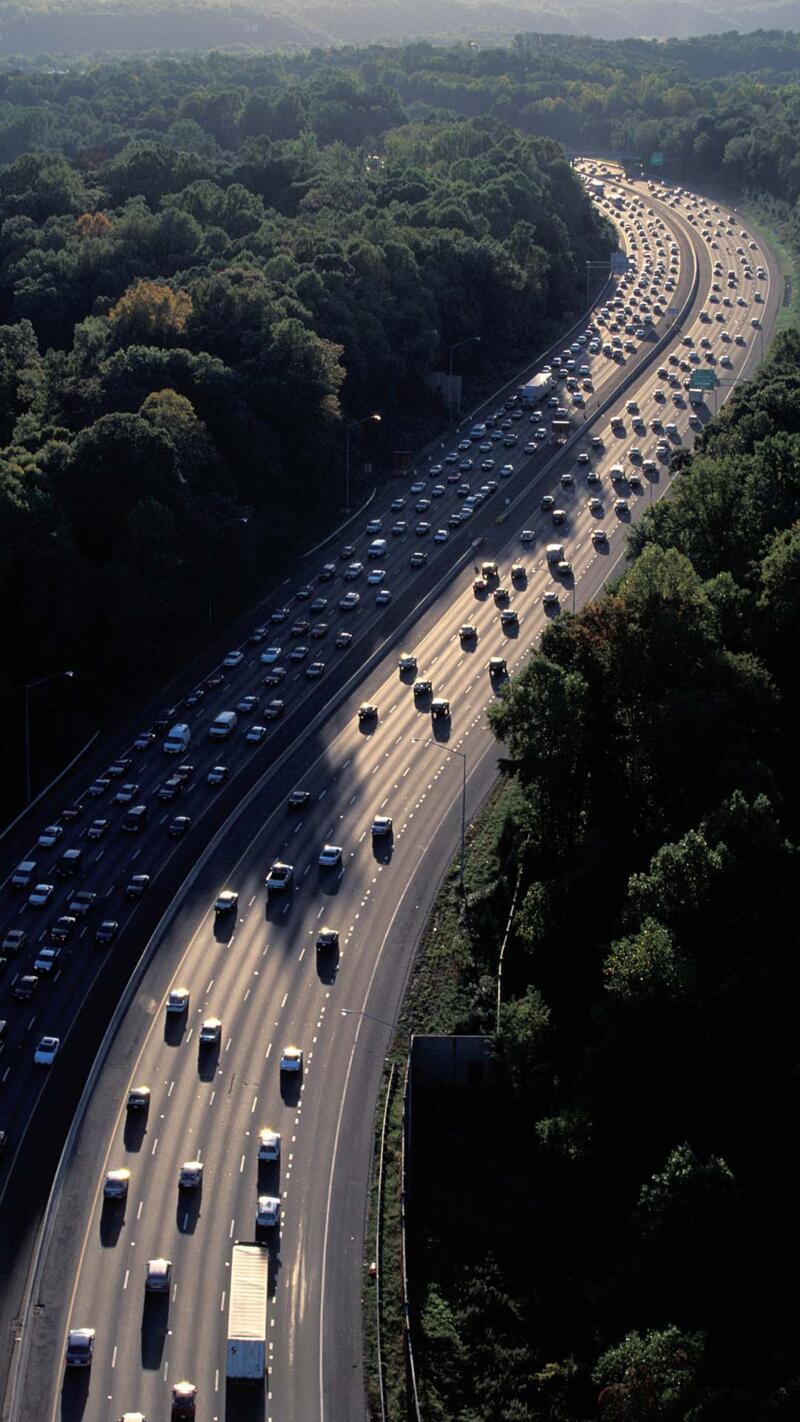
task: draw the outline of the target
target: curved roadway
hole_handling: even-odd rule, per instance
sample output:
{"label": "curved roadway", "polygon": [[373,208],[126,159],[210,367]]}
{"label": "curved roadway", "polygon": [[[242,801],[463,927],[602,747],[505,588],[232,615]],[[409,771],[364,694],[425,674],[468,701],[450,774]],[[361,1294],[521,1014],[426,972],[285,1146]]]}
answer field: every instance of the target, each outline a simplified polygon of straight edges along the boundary
{"label": "curved roadway", "polygon": [[[411,532],[391,540],[385,564],[398,619],[422,593],[442,581],[445,585],[402,640],[416,654],[420,673],[452,701],[450,726],[440,731],[397,670],[398,644],[382,655],[334,709],[325,710],[325,678],[318,690],[304,676],[302,662],[275,693],[288,703],[280,736],[248,748],[240,731],[224,752],[202,736],[211,716],[261,685],[263,643],[248,647],[242,664],[217,691],[208,691],[193,721],[194,788],[157,814],[135,844],[112,825],[81,881],[103,899],[65,954],[63,972],[24,1010],[2,1007],[10,1022],[5,1093],[14,1092],[14,1120],[30,1117],[43,1085],[31,1065],[32,1046],[40,1031],[68,1032],[70,994],[79,994],[104,958],[92,942],[95,923],[112,912],[123,921],[121,892],[130,873],[162,866],[167,826],[159,822],[180,812],[199,817],[215,792],[204,784],[207,767],[218,759],[235,766],[257,756],[274,766],[174,898],[157,938],[156,951],[116,1032],[60,1181],[26,1332],[12,1415],[41,1422],[41,1418],[117,1419],[126,1409],[141,1408],[152,1422],[169,1414],[169,1386],[187,1375],[199,1386],[198,1418],[271,1417],[299,1422],[364,1415],[360,1306],[373,1107],[390,1029],[431,899],[454,850],[461,813],[461,757],[467,755],[467,814],[480,804],[496,776],[497,749],[485,723],[486,708],[495,693],[486,670],[490,655],[504,655],[513,672],[536,644],[546,613],[543,593],[557,591],[563,609],[591,601],[623,557],[626,524],[669,487],[669,461],[656,457],[651,419],[674,420],[673,447],[690,439],[689,406],[672,405],[672,392],[653,367],[618,402],[581,430],[579,441],[557,454],[549,447],[526,457],[527,418],[516,450],[496,450],[497,470],[464,476],[474,487],[497,471],[508,456],[516,468],[467,525],[437,550]],[[762,336],[750,326],[754,315],[769,329],[778,297],[770,257],[726,221],[728,210],[683,197],[675,207],[650,195],[642,184],[619,186],[628,204],[621,216],[631,257],[669,262],[674,230],[680,267],[672,300],[682,306],[696,264],[699,293],[674,340],[654,365],[667,364],[685,337],[711,339],[716,360],[728,353],[731,380],[758,358]],[[231,1241],[256,1237],[255,1200],[263,1190],[281,1196],[281,1220],[270,1241],[269,1379],[264,1397],[226,1397],[224,1374]],[[356,633],[356,661],[365,662],[387,627],[362,577],[344,585],[340,575],[313,590],[330,602],[322,614],[332,625],[318,644],[329,669],[334,653],[329,643],[340,625]],[[518,635],[501,630],[498,607],[472,591],[473,559],[495,557],[520,620]],[[64,1377],[63,1348],[68,1326],[92,1325],[97,1329],[92,1373]],[[398,488],[408,508],[371,508],[387,530],[393,517],[429,519],[434,529],[459,505],[453,486],[427,512],[414,513],[415,497]],[[164,1254],[174,1262],[172,1292],[161,1308],[145,1307],[144,1274],[147,1259]],[[142,753],[131,776],[153,805],[165,768],[158,747]],[[591,358],[595,409],[634,363]],[[107,1168],[125,1166],[133,1172],[127,1202],[103,1206],[102,1183]],[[294,889],[267,902],[263,877],[273,859],[293,862]],[[177,1172],[184,1159],[199,1156],[205,1165],[202,1189],[194,1199],[178,1195]],[[51,912],[21,907],[7,921],[46,935],[44,924],[65,909],[62,889]],[[260,1167],[257,1160],[258,1128],[271,1125],[283,1138],[279,1166]],[[564,542],[575,580],[553,578],[543,555],[547,541]],[[284,1046],[296,1042],[306,1053],[302,1079],[281,1078],[277,1061]],[[179,982],[191,990],[190,1010],[178,1023],[164,1015],[165,994]],[[141,1123],[124,1115],[131,1083],[147,1081],[151,1105]],[[240,893],[235,923],[215,922],[211,907],[224,886]],[[300,739],[289,721],[302,695],[321,718]],[[208,1015],[223,1020],[219,1050],[204,1054],[197,1033]],[[338,929],[341,949],[334,957],[317,957],[315,939],[323,923]],[[361,591],[361,609],[350,621],[331,611],[348,585]],[[319,870],[321,844],[332,840],[344,849],[341,869]],[[395,833],[389,842],[371,839],[376,813],[392,815]],[[739,247],[769,274],[764,282],[742,278]],[[541,494],[553,491],[568,523],[554,529]],[[360,727],[355,712],[362,698],[379,706],[374,726]],[[720,303],[708,305],[713,260],[722,260]],[[311,792],[308,806],[292,814],[285,797],[294,787]],[[608,473],[613,463],[641,476],[614,489]],[[636,398],[646,430],[635,435],[624,405]],[[633,444],[657,464],[649,476],[629,459]],[[428,548],[422,575],[408,567],[413,548]],[[478,639],[467,645],[457,636],[460,623],[475,624]],[[510,583],[512,560],[526,564],[525,584]],[[266,639],[292,646],[284,623]],[[609,541],[596,547],[590,533],[600,522]],[[613,513],[614,497],[625,495],[631,513]],[[613,434],[609,419],[623,411],[624,434]],[[24,966],[25,950],[6,977],[6,988]],[[112,792],[81,823],[104,813]],[[534,544],[522,544],[522,528],[535,529]],[[602,513],[591,513],[588,497],[602,498]],[[586,483],[588,468],[601,476],[600,486]],[[737,286],[727,288],[726,270],[737,271]],[[359,530],[356,557],[370,540]]]}

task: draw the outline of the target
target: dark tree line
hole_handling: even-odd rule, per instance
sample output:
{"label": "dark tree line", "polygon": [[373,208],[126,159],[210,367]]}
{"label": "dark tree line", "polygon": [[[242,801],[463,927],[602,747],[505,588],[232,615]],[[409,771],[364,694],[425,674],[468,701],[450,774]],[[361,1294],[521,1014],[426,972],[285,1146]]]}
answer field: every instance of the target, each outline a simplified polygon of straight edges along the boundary
{"label": "dark tree line", "polygon": [[[44,688],[36,696],[37,746],[56,761],[79,729],[143,696],[209,635],[233,611],[266,585],[343,505],[343,420],[381,411],[379,438],[354,439],[354,472],[362,457],[388,469],[392,449],[410,447],[442,415],[427,383],[454,341],[480,333],[483,343],[464,347],[462,370],[480,383],[529,358],[582,300],[584,261],[613,242],[553,140],[525,138],[490,117],[410,122],[396,94],[331,71],[298,80],[276,59],[230,62],[213,57],[186,65],[141,61],[66,73],[0,75],[0,102],[7,159],[0,172],[0,594],[7,625],[0,698],[3,752],[18,764],[22,684],[67,664],[80,672],[65,698],[63,685]],[[9,804],[21,789],[11,778],[0,795]]]}

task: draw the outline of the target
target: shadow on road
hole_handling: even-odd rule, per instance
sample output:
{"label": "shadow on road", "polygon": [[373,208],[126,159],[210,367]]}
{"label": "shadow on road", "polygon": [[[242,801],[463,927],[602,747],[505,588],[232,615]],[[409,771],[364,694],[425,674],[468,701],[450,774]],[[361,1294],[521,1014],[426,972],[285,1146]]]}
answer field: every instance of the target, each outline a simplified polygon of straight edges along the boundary
{"label": "shadow on road", "polygon": [[372,850],[374,859],[379,863],[386,865],[390,863],[392,858],[394,847],[394,842],[393,834],[372,837]]}
{"label": "shadow on road", "polygon": [[194,1233],[201,1214],[202,1196],[202,1187],[190,1190],[178,1190],[178,1196],[176,1210],[176,1222],[178,1230],[181,1234],[190,1235]]}
{"label": "shadow on road", "polygon": [[123,1226],[125,1222],[125,1200],[104,1199],[100,1220],[100,1240],[102,1248],[114,1248],[117,1243]]}
{"label": "shadow on road", "polygon": [[266,1389],[262,1387],[226,1384],[225,1415],[226,1422],[265,1422],[266,1412]]}
{"label": "shadow on road", "polygon": [[144,1300],[140,1333],[141,1343],[141,1363],[143,1368],[150,1370],[160,1369],[167,1333],[169,1317],[169,1294],[146,1294]]}
{"label": "shadow on road", "polygon": [[317,966],[317,972],[320,982],[327,986],[332,986],[335,982],[338,974],[340,957],[339,946],[316,950]]}
{"label": "shadow on road", "polygon": [[285,1106],[295,1109],[300,1100],[302,1081],[302,1072],[281,1072],[280,1087],[281,1098]]}
{"label": "shadow on road", "polygon": [[434,740],[438,743],[446,744],[449,740],[451,735],[451,725],[449,719],[442,718],[438,718],[432,721],[432,735]]}
{"label": "shadow on road", "polygon": [[198,1074],[201,1080],[209,1082],[214,1080],[220,1055],[220,1041],[210,1043],[198,1042]]}
{"label": "shadow on road", "polygon": [[62,1422],[76,1422],[84,1413],[88,1399],[90,1383],[91,1368],[69,1368],[65,1370],[61,1396],[61,1416]]}
{"label": "shadow on road", "polygon": [[123,1134],[123,1142],[127,1152],[137,1152],[141,1149],[147,1130],[148,1111],[144,1110],[128,1111],[125,1118]]}
{"label": "shadow on road", "polygon": [[164,1043],[171,1047],[178,1047],[183,1039],[186,1023],[186,1013],[165,1014],[164,1029]]}
{"label": "shadow on road", "polygon": [[237,926],[237,915],[233,912],[215,915],[213,933],[215,941],[219,944],[227,944],[231,942]]}

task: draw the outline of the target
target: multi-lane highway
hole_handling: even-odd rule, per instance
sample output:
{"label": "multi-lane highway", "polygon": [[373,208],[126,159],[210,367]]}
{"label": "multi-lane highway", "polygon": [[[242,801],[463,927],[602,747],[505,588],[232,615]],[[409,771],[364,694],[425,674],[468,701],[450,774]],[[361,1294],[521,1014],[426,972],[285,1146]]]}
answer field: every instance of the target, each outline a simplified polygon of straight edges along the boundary
{"label": "multi-lane highway", "polygon": [[[13,1358],[6,1404],[14,1418],[83,1417],[100,1422],[138,1408],[151,1420],[168,1416],[171,1383],[188,1375],[198,1386],[198,1417],[348,1418],[363,1415],[359,1301],[363,1277],[362,1239],[374,1101],[388,1029],[397,1009],[425,910],[456,842],[464,766],[470,814],[492,784],[497,756],[484,714],[500,683],[489,678],[489,658],[503,656],[512,674],[535,645],[546,618],[595,597],[624,554],[625,529],[669,484],[671,455],[710,414],[690,406],[682,386],[696,363],[732,381],[756,360],[778,302],[773,262],[729,210],[698,198],[607,181],[603,202],[619,225],[631,268],[604,296],[591,322],[557,358],[576,367],[554,387],[577,435],[562,451],[535,436],[557,412],[545,407],[533,421],[501,400],[475,416],[491,422],[485,439],[454,441],[368,511],[380,528],[360,526],[285,589],[287,613],[248,640],[221,682],[173,713],[193,734],[183,761],[195,767],[175,800],[157,798],[175,764],[161,752],[162,735],[140,750],[70,821],[48,813],[63,829],[53,847],[31,846],[35,882],[55,885],[44,908],[28,905],[27,890],[3,886],[4,929],[22,928],[29,937],[5,968],[0,1016],[7,1020],[0,1123],[9,1133],[6,1170],[47,1102],[48,1076],[69,1067],[70,1023],[114,948],[94,942],[99,923],[112,918],[130,936],[146,902],[124,896],[133,874],[150,874],[149,895],[186,849],[168,830],[177,814],[191,818],[185,835],[203,848],[155,934],[153,953],[107,1052],[59,1183]],[[267,1392],[244,1403],[225,1392],[225,1337],[231,1245],[260,1233],[270,1246],[272,1271]],[[98,895],[63,946],[49,979],[32,964],[77,886]],[[207,773],[219,763],[249,791],[226,827],[207,844],[216,795]],[[65,1378],[62,1359],[67,1328],[96,1328],[93,1368]],[[172,1260],[171,1292],[156,1310],[144,1301],[145,1264],[158,1255]],[[116,793],[129,782],[150,818],[140,834],[125,834]],[[261,698],[223,743],[208,740],[211,720],[251,695]],[[267,898],[264,875],[276,858],[294,865],[292,886]],[[258,1132],[268,1126],[281,1133],[280,1162],[258,1166]],[[121,1166],[132,1172],[125,1201],[103,1201],[104,1175]],[[280,1225],[256,1231],[258,1194],[280,1198]],[[68,846],[85,851],[75,884],[51,872]],[[34,1047],[45,1032],[64,1044],[51,1067],[34,1067]],[[181,1163],[203,1161],[202,1188],[190,1194],[177,1188]],[[450,719],[433,721],[429,695],[415,695],[416,678],[450,701]],[[288,1043],[304,1050],[303,1073],[281,1076],[279,1058]],[[451,515],[485,483],[496,483],[463,522],[450,529]],[[127,1090],[141,1083],[151,1088],[147,1112],[126,1113]],[[178,985],[190,990],[187,1013],[168,1017],[165,996]],[[500,577],[476,592],[474,564],[496,558]],[[226,886],[239,893],[235,913],[214,916],[214,900]],[[211,1016],[222,1022],[218,1044],[199,1045],[200,1025]],[[317,861],[324,843],[341,846],[341,863],[323,869]],[[338,929],[338,950],[315,948],[321,926]],[[559,573],[544,551],[557,541],[572,569]],[[13,998],[22,976],[41,979],[30,1000]],[[669,342],[645,368],[654,346],[646,317]],[[416,671],[402,676],[396,663],[404,649],[416,655]],[[373,837],[375,816],[392,816],[393,834]],[[386,555],[365,557],[372,537],[386,537]],[[262,716],[273,696],[286,704],[275,722]],[[273,687],[262,684],[274,664],[287,672]],[[373,721],[357,718],[364,699],[378,707]],[[97,841],[87,835],[95,818],[110,822]],[[350,589],[361,596],[354,612],[339,607]],[[501,626],[502,608],[517,612],[518,628]],[[307,802],[291,811],[286,798],[298,788]],[[264,739],[247,741],[248,727],[265,724]],[[317,658],[325,665],[318,681],[305,673]],[[339,631],[352,633],[352,646],[334,646]],[[281,648],[275,663],[260,660],[270,645]]]}

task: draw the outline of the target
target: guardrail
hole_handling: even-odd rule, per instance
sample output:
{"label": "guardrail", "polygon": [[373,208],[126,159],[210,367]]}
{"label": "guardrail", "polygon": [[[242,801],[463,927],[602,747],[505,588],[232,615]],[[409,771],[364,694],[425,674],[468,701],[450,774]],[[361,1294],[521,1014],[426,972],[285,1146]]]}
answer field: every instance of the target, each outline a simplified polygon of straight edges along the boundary
{"label": "guardrail", "polygon": [[410,1122],[410,1094],[409,1090],[411,1057],[414,1042],[412,1037],[406,1061],[403,1089],[403,1103],[401,1145],[401,1196],[400,1205],[402,1297],[407,1368],[408,1378],[416,1422],[421,1422],[420,1410],[410,1322],[410,1309],[408,1283],[406,1240],[406,1208],[408,1196],[406,1166],[406,1145]]}
{"label": "guardrail", "polygon": [[385,1422],[386,1415],[385,1402],[385,1387],[382,1354],[381,1283],[382,1265],[382,1227],[385,1142],[388,1113],[391,1101],[396,1069],[394,1062],[392,1062],[387,1083],[380,1142],[376,1212],[376,1237],[375,1254],[376,1272],[375,1276],[376,1298],[376,1341],[380,1405],[382,1422]]}

